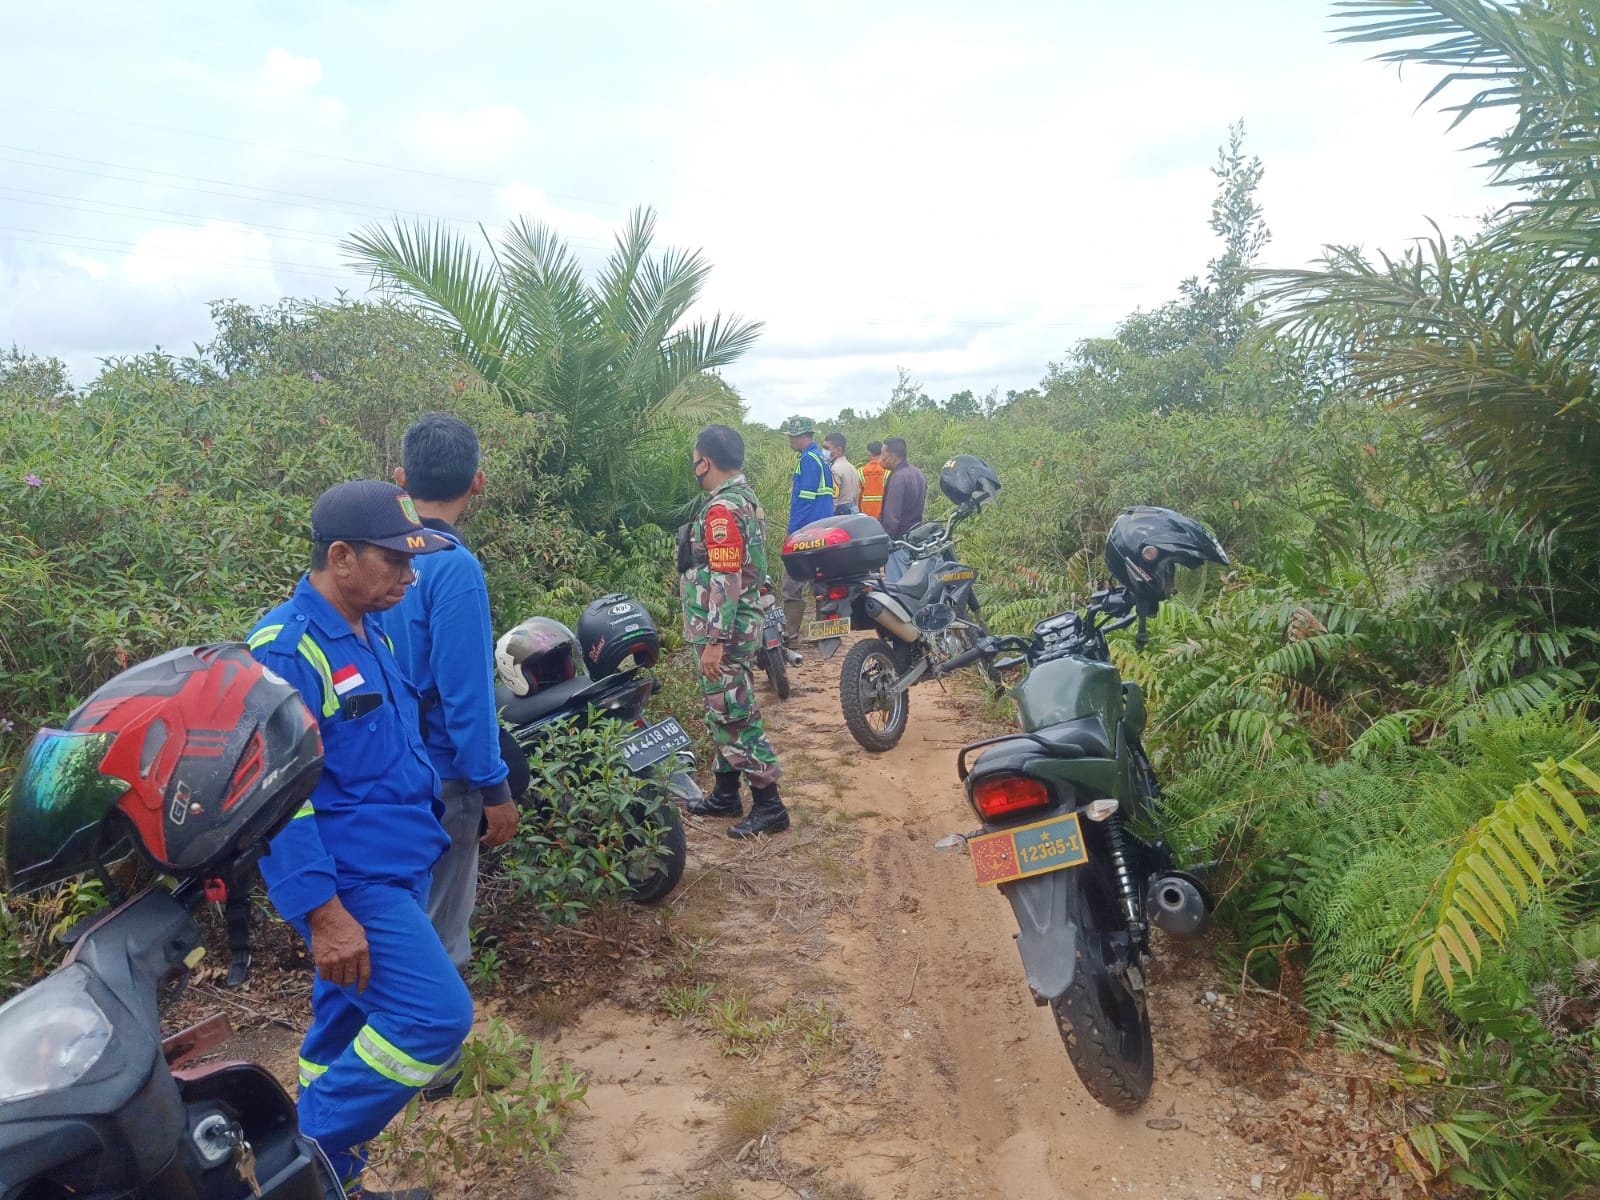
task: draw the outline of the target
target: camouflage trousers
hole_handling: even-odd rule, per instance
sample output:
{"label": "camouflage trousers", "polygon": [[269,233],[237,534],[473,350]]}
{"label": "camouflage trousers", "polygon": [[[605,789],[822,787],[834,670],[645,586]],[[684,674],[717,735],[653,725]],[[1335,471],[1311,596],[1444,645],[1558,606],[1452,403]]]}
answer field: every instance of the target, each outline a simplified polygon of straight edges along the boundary
{"label": "camouflage trousers", "polygon": [[752,787],[775,784],[780,777],[781,767],[766,735],[755,695],[752,664],[758,642],[754,630],[749,636],[725,643],[719,676],[711,679],[701,673],[698,680],[705,707],[707,726],[717,750],[715,769],[719,772],[738,771],[745,775]]}

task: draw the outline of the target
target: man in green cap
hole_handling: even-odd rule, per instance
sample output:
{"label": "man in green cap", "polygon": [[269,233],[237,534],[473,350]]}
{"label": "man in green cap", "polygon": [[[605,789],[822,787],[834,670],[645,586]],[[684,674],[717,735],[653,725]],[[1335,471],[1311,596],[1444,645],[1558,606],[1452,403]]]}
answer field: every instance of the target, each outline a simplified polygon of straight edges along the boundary
{"label": "man in green cap", "polygon": [[[783,428],[799,458],[793,476],[787,533],[791,534],[802,527],[834,515],[834,487],[828,457],[818,446],[814,438],[815,424],[809,417],[795,416],[788,419]],[[807,584],[785,574],[781,588],[785,614],[786,635],[791,644],[797,640],[805,613]]]}

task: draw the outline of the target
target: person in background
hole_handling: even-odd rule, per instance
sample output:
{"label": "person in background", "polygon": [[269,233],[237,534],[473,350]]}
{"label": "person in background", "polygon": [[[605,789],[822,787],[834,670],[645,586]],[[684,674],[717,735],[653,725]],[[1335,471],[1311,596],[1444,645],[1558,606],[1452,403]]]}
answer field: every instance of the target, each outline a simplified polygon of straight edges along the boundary
{"label": "person in background", "polygon": [[699,431],[692,450],[692,469],[708,500],[689,528],[689,564],[681,578],[685,638],[696,651],[707,724],[716,747],[714,792],[687,807],[692,814],[715,817],[741,817],[740,777],[749,781],[753,800],[749,816],[728,828],[729,837],[744,838],[786,830],[791,820],[776,788],[782,770],[765,732],[754,689],[752,665],[760,643],[759,589],[768,576],[763,509],[743,475],[744,443],[738,432],[718,423]]}
{"label": "person in background", "polygon": [[374,615],[399,603],[414,579],[413,556],[457,550],[456,542],[423,526],[410,498],[399,486],[376,480],[359,480],[330,487],[312,507],[312,563],[289,599],[266,614],[246,639],[253,657],[293,685],[318,723],[324,749],[323,773],[307,801],[277,834],[259,865],[272,903],[305,941],[313,959],[312,1022],[299,1052],[299,1128],[319,1143],[352,1200],[427,1200],[426,1189],[385,1194],[361,1188],[365,1146],[455,1055],[472,1026],[474,1003],[425,912],[432,868],[451,843],[437,816],[438,779],[423,743],[417,698]]}
{"label": "person in background", "polygon": [[824,452],[829,456],[834,492],[834,514],[841,515],[857,512],[862,489],[862,478],[860,472],[846,457],[847,440],[845,434],[835,431],[826,435],[823,441]]}
{"label": "person in background", "polygon": [[886,483],[880,519],[885,529],[894,540],[903,539],[910,530],[923,521],[926,501],[927,483],[923,472],[908,461],[906,443],[903,438],[891,437],[884,442],[882,461],[889,474]]}
{"label": "person in background", "polygon": [[452,844],[435,867],[426,910],[455,967],[465,976],[471,963],[470,923],[476,899],[479,847],[502,845],[515,834],[518,818],[500,751],[498,715],[494,695],[494,635],[484,571],[455,527],[484,487],[478,437],[463,420],[440,411],[424,414],[404,432],[396,482],[408,491],[425,526],[453,542],[457,551],[416,565],[417,580],[403,600],[380,619],[403,669],[419,693],[427,754],[441,781],[442,822]]}
{"label": "person in background", "polygon": [[[834,511],[833,479],[827,458],[814,440],[815,423],[809,418],[798,416],[789,419],[783,428],[799,457],[793,476],[787,532],[791,534],[801,527],[832,516]],[[781,587],[785,618],[786,639],[792,648],[797,643],[805,614],[808,583],[790,578],[785,572]]]}
{"label": "person in background", "polygon": [[[894,437],[884,441],[883,462],[889,472],[880,520],[892,539],[897,541],[905,538],[908,532],[924,520],[927,485],[923,471],[908,462],[905,439]],[[885,565],[885,577],[890,583],[901,577],[910,561],[902,550],[894,550]]]}
{"label": "person in background", "polygon": [[889,472],[882,461],[883,442],[873,439],[867,446],[869,457],[860,469],[861,487],[859,511],[878,519],[881,515],[886,479]]}

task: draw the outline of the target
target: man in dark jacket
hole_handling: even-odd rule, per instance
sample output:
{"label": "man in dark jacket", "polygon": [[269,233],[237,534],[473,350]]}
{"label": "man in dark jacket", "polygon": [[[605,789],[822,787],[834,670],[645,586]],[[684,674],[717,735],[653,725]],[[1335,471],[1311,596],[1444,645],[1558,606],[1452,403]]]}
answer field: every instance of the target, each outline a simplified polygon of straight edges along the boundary
{"label": "man in dark jacket", "polygon": [[907,460],[907,447],[904,438],[892,437],[883,442],[882,462],[890,472],[886,484],[880,521],[892,539],[899,540],[924,519],[927,489],[927,481],[922,471]]}

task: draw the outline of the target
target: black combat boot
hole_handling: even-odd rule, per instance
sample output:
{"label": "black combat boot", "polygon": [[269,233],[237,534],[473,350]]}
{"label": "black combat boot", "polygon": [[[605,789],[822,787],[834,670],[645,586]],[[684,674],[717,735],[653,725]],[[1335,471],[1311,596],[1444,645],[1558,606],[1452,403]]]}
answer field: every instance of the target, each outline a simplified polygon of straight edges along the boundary
{"label": "black combat boot", "polygon": [[713,792],[697,800],[690,800],[686,806],[691,815],[724,818],[736,818],[743,815],[743,807],[740,792],[741,773],[737,771],[717,771]]}
{"label": "black combat boot", "polygon": [[734,838],[748,838],[759,834],[780,832],[788,829],[790,824],[789,814],[782,801],[775,784],[752,788],[753,800],[750,815],[744,820],[730,827],[727,834]]}

